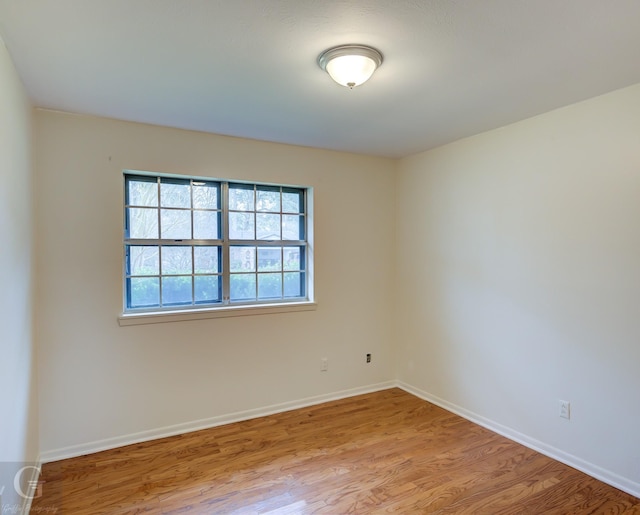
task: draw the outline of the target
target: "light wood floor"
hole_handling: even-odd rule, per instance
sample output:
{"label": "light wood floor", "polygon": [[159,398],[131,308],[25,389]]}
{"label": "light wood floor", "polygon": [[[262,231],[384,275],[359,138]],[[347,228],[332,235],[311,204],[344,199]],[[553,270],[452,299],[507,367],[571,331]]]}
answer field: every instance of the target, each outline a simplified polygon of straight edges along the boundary
{"label": "light wood floor", "polygon": [[316,406],[44,465],[42,496],[34,501],[31,513],[48,513],[43,510],[57,508],[57,513],[79,515],[153,513],[232,514],[367,514],[371,513],[506,514],[640,514],[639,500],[396,388]]}

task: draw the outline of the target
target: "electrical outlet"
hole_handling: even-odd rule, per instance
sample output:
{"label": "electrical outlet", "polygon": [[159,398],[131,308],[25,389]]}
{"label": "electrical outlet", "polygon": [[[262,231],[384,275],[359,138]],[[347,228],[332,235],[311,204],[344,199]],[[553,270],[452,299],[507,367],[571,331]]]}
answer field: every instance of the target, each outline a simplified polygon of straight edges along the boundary
{"label": "electrical outlet", "polygon": [[321,361],[321,368],[320,370],[325,372],[328,371],[328,359],[326,358],[322,358]]}
{"label": "electrical outlet", "polygon": [[371,361],[371,355],[372,354],[368,353],[366,355],[366,363],[370,363]]}
{"label": "electrical outlet", "polygon": [[559,400],[559,416],[563,418],[570,419],[570,402],[568,401],[563,400]]}

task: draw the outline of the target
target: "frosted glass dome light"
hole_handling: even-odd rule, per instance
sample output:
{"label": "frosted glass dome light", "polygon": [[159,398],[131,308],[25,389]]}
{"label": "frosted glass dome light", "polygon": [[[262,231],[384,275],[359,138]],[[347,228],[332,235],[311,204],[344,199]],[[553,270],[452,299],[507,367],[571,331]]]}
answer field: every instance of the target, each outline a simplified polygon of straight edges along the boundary
{"label": "frosted glass dome light", "polygon": [[370,47],[359,45],[342,45],[324,51],[318,58],[318,63],[320,67],[328,73],[335,82],[351,89],[367,81],[381,64],[383,60],[382,55],[378,50]]}

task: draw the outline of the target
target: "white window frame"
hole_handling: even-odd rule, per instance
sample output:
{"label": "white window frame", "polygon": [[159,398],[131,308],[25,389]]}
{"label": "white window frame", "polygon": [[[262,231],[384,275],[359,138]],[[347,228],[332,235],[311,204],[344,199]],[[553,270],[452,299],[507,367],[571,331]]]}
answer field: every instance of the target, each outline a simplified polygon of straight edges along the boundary
{"label": "white window frame", "polygon": [[[120,326],[198,319],[314,310],[316,306],[314,299],[313,246],[313,188],[306,186],[281,184],[168,174],[131,170],[123,170],[123,255],[122,278],[123,309],[118,318]],[[128,308],[127,278],[128,278],[126,249],[128,245],[173,246],[181,246],[194,248],[200,245],[217,246],[221,248],[220,279],[222,283],[222,299],[212,304],[163,307]],[[220,184],[219,192],[221,200],[219,208],[220,218],[218,240],[180,240],[162,239],[160,232],[157,239],[129,238],[127,232],[127,186],[127,177],[143,177],[157,180],[159,186],[162,179],[189,180],[193,182],[200,181]],[[300,297],[288,297],[272,299],[258,299],[246,301],[233,301],[229,299],[231,273],[230,268],[230,247],[243,246],[258,248],[272,247],[303,247],[305,256],[304,270],[305,284],[305,295]],[[305,240],[259,240],[255,234],[252,240],[245,239],[233,240],[229,239],[229,212],[233,213],[228,204],[230,185],[242,185],[253,186],[254,194],[260,187],[301,190],[303,194],[304,208],[301,214],[303,218]],[[260,273],[256,254],[255,273],[257,290]],[[158,273],[159,285],[166,275],[159,269]],[[159,195],[157,208],[159,220],[162,207]],[[256,215],[261,213],[254,204],[254,210],[245,212]],[[194,208],[192,204],[190,208],[177,208],[193,212]],[[282,204],[280,210],[277,214],[284,215]],[[158,296],[162,302],[161,289]],[[282,274],[286,273],[283,264]]]}

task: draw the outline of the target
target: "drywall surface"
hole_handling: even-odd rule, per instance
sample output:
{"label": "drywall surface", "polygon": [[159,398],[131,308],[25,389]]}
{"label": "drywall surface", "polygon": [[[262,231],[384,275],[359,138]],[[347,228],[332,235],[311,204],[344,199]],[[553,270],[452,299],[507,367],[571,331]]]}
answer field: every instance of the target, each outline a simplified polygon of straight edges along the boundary
{"label": "drywall surface", "polygon": [[[31,466],[37,459],[38,452],[35,347],[32,326],[33,253],[32,234],[32,110],[23,87],[4,44],[0,38],[0,274],[0,400],[1,404],[0,427],[0,496],[2,500],[2,513],[14,513],[20,510],[25,500],[14,488],[14,475],[25,466]],[[20,477],[20,489],[24,489],[33,469],[27,469]]]}
{"label": "drywall surface", "polygon": [[[399,330],[398,379],[429,397],[524,438],[631,491],[640,492],[640,372],[640,84],[404,159],[400,164],[397,186],[397,321]],[[571,402],[571,420],[559,418],[559,398]]]}
{"label": "drywall surface", "polygon": [[[394,161],[262,142],[40,110],[36,114],[38,215],[37,219],[39,296],[38,303],[42,453],[50,459],[111,442],[121,442],[132,436],[232,414],[365,387],[394,379],[391,349],[392,275],[393,247],[384,241],[394,232]],[[123,169],[309,186],[314,188],[315,274],[316,311],[311,311],[119,327],[118,316],[122,310],[123,230]],[[320,372],[321,358],[329,359],[329,371]],[[373,353],[373,363],[365,364],[365,353]]]}

